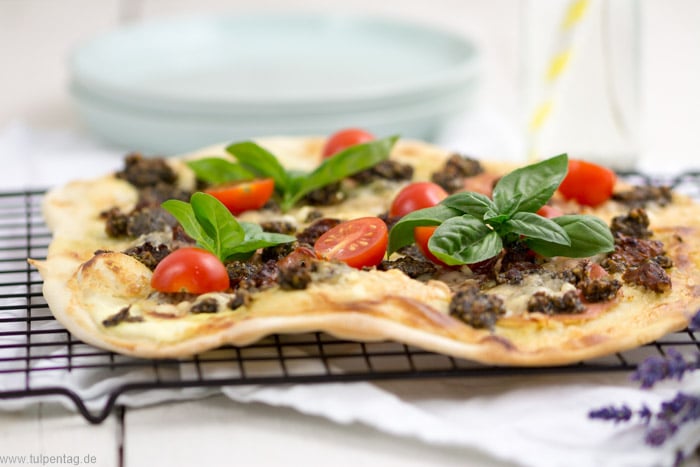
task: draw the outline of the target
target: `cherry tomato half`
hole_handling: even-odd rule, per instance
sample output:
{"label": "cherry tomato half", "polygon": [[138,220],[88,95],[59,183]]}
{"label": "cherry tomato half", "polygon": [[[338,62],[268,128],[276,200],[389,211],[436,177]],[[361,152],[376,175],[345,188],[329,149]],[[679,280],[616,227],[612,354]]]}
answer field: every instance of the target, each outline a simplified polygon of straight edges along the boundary
{"label": "cherry tomato half", "polygon": [[560,209],[556,207],[548,205],[544,205],[535,213],[543,217],[550,219],[564,215],[564,212]]}
{"label": "cherry tomato half", "polygon": [[199,248],[188,247],[176,250],[164,258],[155,268],[151,281],[151,286],[161,292],[186,292],[196,294],[219,291],[223,291],[229,288],[230,281],[226,268],[214,254]]}
{"label": "cherry tomato half", "polygon": [[589,268],[588,273],[590,279],[600,279],[600,278],[608,276],[608,272],[601,266],[597,263],[591,263]]}
{"label": "cherry tomato half", "polygon": [[492,197],[494,187],[501,176],[500,175],[488,172],[483,172],[483,173],[465,178],[464,181],[464,190],[479,193],[487,196]]}
{"label": "cherry tomato half", "polygon": [[430,251],[428,247],[428,242],[437,228],[437,226],[422,226],[414,228],[414,237],[416,245],[424,256],[429,260],[438,265],[447,266],[446,264],[433,255]]}
{"label": "cherry tomato half", "polygon": [[404,187],[396,196],[393,201],[388,214],[393,217],[402,217],[409,213],[420,209],[434,206],[448,196],[447,192],[443,188],[436,184],[431,182],[414,182]]}
{"label": "cherry tomato half", "polygon": [[344,262],[350,266],[357,268],[376,266],[384,257],[388,242],[388,230],[385,222],[376,217],[364,217],[344,222],[334,227],[319,237],[314,246],[314,250],[319,257],[328,260],[338,260]]}
{"label": "cherry tomato half", "polygon": [[375,139],[374,135],[364,130],[356,128],[347,128],[339,131],[330,136],[326,142],[322,152],[323,159],[329,157],[351,146],[368,142]]}
{"label": "cherry tomato half", "polygon": [[236,215],[245,211],[259,209],[265,205],[271,197],[274,190],[274,182],[272,178],[268,178],[227,185],[223,185],[207,189],[205,192],[213,196],[223,203],[229,210],[232,214]]}
{"label": "cherry tomato half", "polygon": [[559,187],[559,190],[564,197],[568,199],[573,199],[583,205],[595,207],[606,201],[612,196],[613,190],[616,180],[616,176],[613,171],[605,167],[585,161],[580,160],[570,159],[569,162],[567,175]]}

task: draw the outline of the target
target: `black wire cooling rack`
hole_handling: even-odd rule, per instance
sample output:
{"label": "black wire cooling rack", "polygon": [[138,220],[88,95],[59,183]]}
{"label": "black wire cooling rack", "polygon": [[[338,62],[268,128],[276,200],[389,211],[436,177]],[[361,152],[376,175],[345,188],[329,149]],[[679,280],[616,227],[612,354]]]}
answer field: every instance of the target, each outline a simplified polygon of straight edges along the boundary
{"label": "black wire cooling rack", "polygon": [[[644,358],[665,353],[668,346],[689,352],[700,348],[700,334],[684,330],[637,349],[568,366],[523,368],[489,366],[435,354],[397,343],[360,343],[337,339],[326,334],[276,335],[248,347],[226,347],[184,360],[154,360],[130,358],[90,346],[76,339],[54,319],[42,295],[42,278],[27,262],[27,258],[44,259],[51,236],[41,216],[42,191],[0,193],[0,400],[53,396],[69,398],[84,417],[92,423],[100,423],[108,416],[121,396],[135,392],[174,388],[199,388],[259,384],[338,382],[449,377],[476,377],[583,372],[632,371]],[[633,182],[669,185],[700,200],[700,173],[686,173],[676,177],[664,179],[628,173],[623,176]],[[80,386],[94,384],[97,379],[102,385],[103,397],[89,401]]]}

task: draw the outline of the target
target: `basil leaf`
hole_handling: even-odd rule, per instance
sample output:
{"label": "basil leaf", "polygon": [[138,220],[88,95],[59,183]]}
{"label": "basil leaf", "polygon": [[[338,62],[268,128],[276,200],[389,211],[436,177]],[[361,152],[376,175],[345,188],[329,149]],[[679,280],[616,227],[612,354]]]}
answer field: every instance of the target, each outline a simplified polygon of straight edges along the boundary
{"label": "basil leaf", "polygon": [[478,262],[495,256],[502,250],[503,244],[522,237],[533,250],[545,256],[587,257],[614,249],[614,240],[608,227],[601,219],[591,216],[563,216],[550,220],[533,213],[550,199],[565,177],[568,169],[568,156],[564,154],[518,169],[502,177],[494,189],[493,201],[482,195],[474,193],[459,193],[448,197],[437,206],[412,213],[400,220],[389,233],[389,254],[413,242],[415,226],[439,225],[428,242],[429,249],[437,258],[450,265]]}
{"label": "basil leaf", "polygon": [[499,214],[492,211],[488,211],[484,216],[484,221],[488,224],[495,228],[497,228],[502,224],[507,221],[512,217],[506,214]]}
{"label": "basil leaf", "polygon": [[428,243],[429,250],[438,258],[449,265],[467,264],[479,262],[499,254],[503,247],[502,241],[498,233],[491,229],[480,219],[467,215],[463,215],[445,221],[438,227]]}
{"label": "basil leaf", "polygon": [[255,249],[278,245],[284,243],[288,243],[296,241],[296,237],[288,235],[271,232],[265,232],[259,224],[247,222],[242,222],[241,225],[245,232],[245,239],[244,243],[251,245],[258,244],[259,246],[255,247]]}
{"label": "basil leaf", "polygon": [[214,243],[198,221],[191,204],[178,200],[171,199],[163,202],[161,206],[172,215],[176,218],[187,234],[195,240],[199,246],[210,251],[214,248]]}
{"label": "basil leaf", "polygon": [[520,204],[523,197],[521,194],[516,194],[508,199],[502,207],[496,207],[496,211],[487,212],[487,216],[484,220],[496,222],[500,224],[510,218],[514,213],[518,212],[518,208]]}
{"label": "basil leaf", "polygon": [[289,179],[287,189],[289,193],[290,197],[300,191],[302,183],[304,182],[304,179],[308,177],[308,172],[297,170],[289,170],[288,173]]}
{"label": "basil leaf", "polygon": [[393,227],[389,233],[388,252],[388,256],[397,250],[414,242],[414,227],[439,225],[446,220],[462,214],[460,211],[439,204],[433,207],[418,210],[408,214],[400,219]]}
{"label": "basil leaf", "polygon": [[[517,211],[535,212],[550,199],[565,177],[568,169],[568,158],[566,153],[534,164],[517,169],[501,178],[494,188],[493,193],[493,199],[499,213],[502,214],[511,215]],[[517,203],[512,203],[517,196],[521,196]]]}
{"label": "basil leaf", "polygon": [[250,222],[240,222],[240,224],[243,229],[245,234],[245,238],[251,238],[263,232],[262,227],[258,224]]}
{"label": "basil leaf", "polygon": [[261,233],[252,238],[247,238],[241,243],[233,247],[226,250],[225,255],[225,259],[241,259],[247,257],[258,249],[296,241],[296,237],[282,234],[267,232],[261,232]]}
{"label": "basil leaf", "polygon": [[282,234],[268,232],[264,232],[261,226],[257,224],[248,222],[241,222],[240,224],[245,233],[245,237],[243,241],[237,245],[233,245],[225,250],[224,256],[227,260],[238,259],[246,259],[258,249],[296,241],[296,237]]}
{"label": "basil leaf", "polygon": [[508,201],[508,205],[505,207],[503,212],[499,211],[495,205],[492,205],[484,214],[483,218],[486,223],[498,230],[502,224],[510,219],[516,212],[522,196],[518,195]]}
{"label": "basil leaf", "polygon": [[193,194],[190,200],[191,205],[197,220],[211,240],[212,244],[211,248],[213,253],[223,261],[225,258],[223,254],[226,248],[230,245],[234,245],[238,244],[244,240],[245,234],[243,229],[228,209],[219,200],[212,196],[201,192],[198,192]]}
{"label": "basil leaf", "polygon": [[214,197],[205,193],[197,192],[192,195],[189,203],[177,200],[167,200],[161,206],[172,214],[182,226],[186,233],[196,241],[198,245],[216,255],[222,262],[232,259],[245,259],[251,256],[257,249],[295,241],[296,237],[263,231],[260,225],[247,222],[239,223],[227,208],[218,200]]}
{"label": "basil leaf", "polygon": [[499,232],[502,235],[512,233],[522,235],[530,239],[535,239],[566,246],[571,246],[571,241],[567,233],[559,224],[551,220],[530,212],[518,212],[505,222]]}
{"label": "basil leaf", "polygon": [[468,214],[474,217],[482,219],[486,214],[488,212],[496,209],[490,198],[482,194],[473,192],[461,192],[449,196],[443,200],[442,200],[440,204],[457,210],[465,214]]}
{"label": "basil leaf", "polygon": [[348,147],[331,157],[327,158],[311,173],[301,176],[293,177],[300,182],[292,194],[283,203],[283,210],[290,207],[305,195],[314,190],[339,181],[353,174],[372,167],[382,161],[388,159],[392,148],[398,139],[398,135]]}
{"label": "basil leaf", "polygon": [[588,257],[601,253],[609,252],[614,250],[614,239],[607,225],[599,218],[588,215],[566,215],[551,219],[565,230],[571,241],[570,247],[532,238],[525,241],[531,249],[544,256],[550,257],[555,256],[564,256],[574,258]]}
{"label": "basil leaf", "polygon": [[265,149],[253,142],[240,142],[229,145],[226,149],[234,158],[236,158],[243,168],[253,173],[258,177],[273,178],[275,185],[275,189],[283,193],[288,189],[289,181],[290,176],[274,155]]}
{"label": "basil leaf", "polygon": [[218,185],[234,181],[254,179],[255,174],[247,170],[242,166],[220,158],[213,157],[209,158],[198,159],[187,162],[187,164],[193,171],[198,179],[213,185]]}
{"label": "basil leaf", "polygon": [[283,194],[282,199],[280,203],[280,207],[283,212],[287,211],[307,193],[301,194],[301,187],[304,182],[304,179],[308,176],[307,173],[295,172],[290,172],[290,177],[288,183],[287,189]]}
{"label": "basil leaf", "polygon": [[398,135],[349,147],[332,157],[326,159],[310,174],[285,169],[273,154],[253,142],[244,142],[231,144],[225,149],[236,158],[244,170],[248,171],[259,177],[268,177],[273,179],[275,183],[275,189],[281,197],[281,207],[283,211],[288,210],[305,195],[314,190],[339,181],[350,175],[369,168],[388,158],[392,147],[398,139]]}

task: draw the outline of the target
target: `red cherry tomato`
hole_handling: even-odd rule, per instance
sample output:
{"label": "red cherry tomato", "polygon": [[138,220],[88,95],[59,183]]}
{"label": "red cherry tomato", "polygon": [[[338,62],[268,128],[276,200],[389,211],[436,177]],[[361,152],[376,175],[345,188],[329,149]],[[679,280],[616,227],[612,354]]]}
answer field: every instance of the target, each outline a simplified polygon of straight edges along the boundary
{"label": "red cherry tomato", "polygon": [[438,265],[447,266],[446,264],[433,255],[430,251],[428,247],[428,242],[434,232],[437,228],[437,226],[422,226],[414,228],[414,236],[415,242],[417,246],[423,255],[429,260]]}
{"label": "red cherry tomato", "polygon": [[608,273],[603,267],[596,263],[591,263],[590,268],[588,272],[590,278],[593,279],[600,279],[600,278],[608,276]]}
{"label": "red cherry tomato", "polygon": [[491,197],[493,192],[493,188],[501,176],[497,174],[486,172],[465,178],[464,181],[464,190],[479,193]]}
{"label": "red cherry tomato", "polygon": [[207,189],[205,192],[213,196],[223,203],[235,216],[245,211],[259,209],[264,206],[271,197],[274,190],[274,181],[270,178],[262,179],[228,185],[219,186]]}
{"label": "red cherry tomato", "polygon": [[409,213],[420,209],[434,206],[448,196],[447,192],[443,188],[436,184],[431,182],[414,182],[403,188],[396,196],[393,201],[388,214],[393,217],[404,216]]}
{"label": "red cherry tomato", "polygon": [[357,268],[376,266],[384,257],[388,242],[388,230],[385,222],[376,217],[364,217],[340,223],[319,237],[314,246],[314,250],[319,257],[329,260],[333,259],[342,261],[351,266]]}
{"label": "red cherry tomato", "polygon": [[204,249],[187,247],[176,250],[164,258],[155,268],[151,281],[151,286],[161,292],[186,292],[196,294],[219,291],[223,291],[229,288],[229,278],[226,268],[216,256]]}
{"label": "red cherry tomato", "polygon": [[548,205],[544,205],[535,213],[549,219],[557,217],[564,215],[564,212],[560,209],[556,207]]}
{"label": "red cherry tomato", "polygon": [[375,139],[374,135],[364,130],[356,128],[348,128],[337,132],[330,136],[326,142],[322,152],[323,159],[329,157],[351,146],[368,142]]}
{"label": "red cherry tomato", "polygon": [[605,167],[585,161],[571,159],[569,162],[567,175],[559,187],[559,190],[564,197],[568,199],[573,199],[583,205],[595,207],[606,201],[611,197],[616,180],[616,176],[613,171]]}

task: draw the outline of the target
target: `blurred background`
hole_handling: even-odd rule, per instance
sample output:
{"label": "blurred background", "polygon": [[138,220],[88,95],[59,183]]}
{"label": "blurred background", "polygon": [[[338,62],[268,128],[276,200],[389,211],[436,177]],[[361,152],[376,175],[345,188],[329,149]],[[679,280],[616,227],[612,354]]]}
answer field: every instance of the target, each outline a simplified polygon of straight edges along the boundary
{"label": "blurred background", "polygon": [[[186,139],[164,148],[132,139],[105,134],[116,127],[110,119],[95,128],[95,112],[89,113],[75,89],[76,74],[89,72],[69,68],[69,57],[93,44],[92,40],[123,26],[205,14],[216,16],[294,12],[329,13],[333,18],[348,13],[394,20],[463,39],[477,51],[467,69],[461,58],[434,73],[404,68],[400,79],[383,75],[380,79],[397,79],[402,93],[393,100],[370,86],[372,76],[400,56],[403,66],[410,66],[412,50],[417,54],[417,67],[445,49],[418,48],[411,40],[421,42],[405,30],[387,38],[399,51],[377,65],[352,69],[371,78],[349,94],[366,98],[388,112],[398,99],[404,104],[413,97],[411,74],[425,81],[453,76],[451,93],[423,99],[421,106],[442,99],[451,104],[430,129],[407,128],[407,135],[422,137],[482,157],[523,160],[565,151],[581,156],[607,159],[612,165],[637,166],[647,170],[672,170],[700,166],[696,156],[700,143],[700,4],[695,0],[618,0],[614,2],[553,0],[355,0],[351,2],[319,0],[0,0],[0,136],[18,123],[36,129],[67,130],[116,148],[171,152],[189,149]],[[333,87],[325,83],[317,96],[304,93],[303,98],[329,101],[327,122],[344,122],[343,126],[366,126],[366,122],[355,121],[370,111],[344,108],[327,93]],[[257,121],[259,125],[246,127],[260,130],[259,137],[269,132],[263,124],[270,114],[246,116],[271,102],[237,102],[235,121]],[[150,104],[146,98],[113,94],[114,105],[120,106],[128,96],[135,99],[128,108],[137,115],[141,105],[165,105],[155,113],[165,118],[178,111],[160,101]],[[96,60],[94,49],[90,65],[119,80],[120,68],[109,62],[111,52]],[[281,115],[292,123],[312,104],[299,99]],[[294,43],[278,31],[272,27],[264,33],[271,42]],[[192,113],[197,124],[220,117],[200,108]],[[108,93],[108,89],[89,89],[81,96]],[[255,54],[260,42],[240,49]],[[326,41],[324,52],[333,56],[332,43]],[[141,61],[158,58],[156,48]],[[287,66],[269,73],[293,73]],[[443,82],[433,92],[448,92]],[[100,87],[93,79],[80,85]],[[390,117],[407,112],[396,107]],[[134,130],[124,127],[121,132],[134,136]],[[315,55],[298,52],[298,60]],[[324,45],[323,36],[309,44]],[[244,98],[234,94],[224,103]],[[317,135],[328,131],[319,123]],[[123,70],[127,75],[131,65],[124,62]],[[169,129],[173,136],[187,132]],[[297,128],[312,132],[313,126]],[[357,53],[348,59],[359,61]],[[99,102],[106,105],[109,95]]]}

